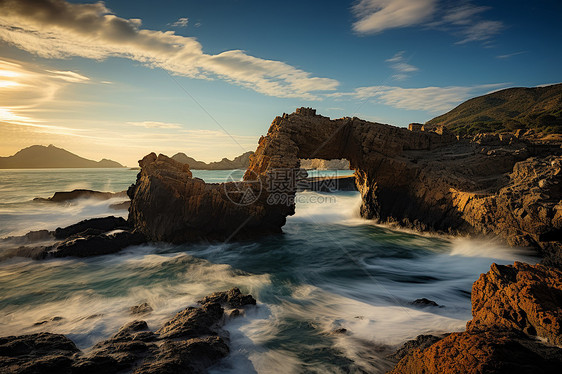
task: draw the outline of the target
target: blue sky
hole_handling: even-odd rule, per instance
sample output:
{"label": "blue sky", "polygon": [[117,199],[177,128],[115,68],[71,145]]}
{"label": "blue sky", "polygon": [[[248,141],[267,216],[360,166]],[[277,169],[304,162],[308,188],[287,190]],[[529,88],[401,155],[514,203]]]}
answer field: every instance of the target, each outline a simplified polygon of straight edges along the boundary
{"label": "blue sky", "polygon": [[180,151],[206,161],[235,156],[245,151],[253,150],[275,116],[308,105],[329,117],[353,116],[404,127],[411,122],[423,122],[449,110],[469,98],[507,87],[544,85],[562,81],[560,44],[562,5],[559,1],[453,1],[425,0],[295,1],[273,2],[239,0],[177,1],[126,1],[0,0],[0,156],[11,155],[24,146],[52,143],[92,159],[107,157],[131,166],[146,153],[153,151],[172,154]]}

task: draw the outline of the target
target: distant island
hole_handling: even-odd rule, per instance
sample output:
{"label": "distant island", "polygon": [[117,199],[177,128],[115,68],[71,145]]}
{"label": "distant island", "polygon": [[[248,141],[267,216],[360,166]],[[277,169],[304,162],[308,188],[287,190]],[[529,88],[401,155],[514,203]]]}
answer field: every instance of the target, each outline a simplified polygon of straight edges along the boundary
{"label": "distant island", "polygon": [[7,157],[0,157],[0,169],[19,169],[42,168],[123,168],[124,166],[114,161],[106,159],[99,161],[90,160],[79,156],[61,148],[56,147],[53,145],[46,146],[38,145],[34,145],[23,149],[11,156]]}
{"label": "distant island", "polygon": [[[184,153],[177,153],[171,158],[177,161],[189,165],[190,169],[195,170],[220,170],[247,169],[250,164],[250,157],[255,152],[249,151],[231,160],[224,158],[220,161],[216,162],[207,163],[200,161],[188,156]],[[301,159],[301,168],[309,170],[315,169],[324,170],[345,170],[350,168],[349,161],[342,159],[329,160],[317,159]]]}
{"label": "distant island", "polygon": [[248,167],[250,162],[249,159],[254,152],[248,151],[239,156],[238,156],[231,160],[224,158],[220,161],[216,162],[205,163],[205,162],[196,160],[193,158],[188,156],[184,153],[178,153],[171,157],[177,161],[189,165],[190,169],[195,170],[221,170],[244,169]]}

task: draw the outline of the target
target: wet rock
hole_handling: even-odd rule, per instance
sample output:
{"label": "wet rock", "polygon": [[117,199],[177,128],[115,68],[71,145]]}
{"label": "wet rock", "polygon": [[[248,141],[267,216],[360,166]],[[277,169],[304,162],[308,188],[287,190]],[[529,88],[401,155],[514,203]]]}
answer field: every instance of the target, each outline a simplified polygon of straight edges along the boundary
{"label": "wet rock", "polygon": [[57,228],[54,233],[55,239],[66,239],[74,235],[95,234],[100,234],[114,230],[123,229],[129,229],[130,227],[126,220],[121,217],[108,216],[110,217],[96,218],[84,220],[64,228]]}
{"label": "wet rock", "polygon": [[70,256],[77,257],[87,257],[115,253],[126,247],[133,245],[137,245],[147,242],[143,234],[136,232],[123,231],[108,235],[104,234],[98,235],[89,235],[82,237],[74,238],[70,238],[48,248],[45,252],[45,257],[66,257]]}
{"label": "wet rock", "polygon": [[62,320],[65,318],[58,316],[57,316],[50,318],[50,319],[37,322],[34,323],[33,326],[38,326],[46,324],[53,322],[57,322]]}
{"label": "wet rock", "polygon": [[28,245],[12,248],[8,248],[2,252],[1,257],[5,258],[14,257],[26,257],[38,260],[56,257],[85,257],[109,254],[118,252],[122,249],[132,245],[138,245],[146,242],[145,236],[139,232],[131,231],[127,223],[123,218],[110,216],[111,217],[89,219],[64,228],[59,228],[48,234],[60,240],[55,243],[50,245]]}
{"label": "wet rock", "polygon": [[40,333],[36,334],[19,336],[13,336],[0,338],[0,372],[5,373],[70,373],[72,358],[79,350],[74,343],[63,335],[47,333]]}
{"label": "wet rock", "polygon": [[14,337],[0,338],[0,373],[67,373],[86,374],[131,372],[140,374],[205,373],[207,369],[229,353],[227,334],[221,327],[224,315],[224,311],[219,302],[229,305],[247,305],[255,303],[254,299],[240,293],[237,288],[229,291],[216,293],[204,299],[205,303],[199,307],[189,307],[179,312],[158,331],[152,332],[145,321],[136,320],[125,325],[112,337],[98,343],[86,354],[78,350],[72,341],[62,335],[44,333]]}
{"label": "wet rock", "polygon": [[348,333],[348,330],[345,328],[337,328],[331,331],[330,331],[329,335],[343,335]]}
{"label": "wet rock", "polygon": [[178,313],[174,318],[167,322],[157,332],[161,337],[168,338],[191,338],[203,335],[216,335],[216,325],[223,316],[224,310],[218,303],[208,303],[199,308],[195,307],[190,307]]}
{"label": "wet rock", "polygon": [[124,191],[116,193],[108,192],[103,192],[84,189],[76,189],[72,191],[57,192],[51,197],[46,199],[44,198],[35,198],[34,201],[45,201],[57,203],[65,202],[77,199],[88,199],[107,200],[112,198],[121,197],[126,197],[126,192]]}
{"label": "wet rock", "polygon": [[238,288],[234,288],[230,290],[225,292],[218,292],[207,296],[198,302],[203,305],[211,303],[217,303],[223,306],[231,308],[240,308],[244,306],[251,305],[256,305],[256,300],[250,295],[246,295],[242,294]]}
{"label": "wet rock", "polygon": [[145,314],[149,313],[153,311],[153,309],[149,304],[145,302],[135,306],[133,306],[129,308],[130,314]]}
{"label": "wet rock", "polygon": [[156,355],[144,361],[142,365],[133,371],[134,374],[165,374],[188,373],[205,373],[206,369],[228,355],[229,351],[228,346],[224,340],[217,336],[208,336],[203,338],[182,340],[180,341],[168,341],[163,344]]}
{"label": "wet rock", "polygon": [[482,274],[472,287],[472,311],[473,319],[467,323],[467,331],[495,328],[510,329],[522,331],[532,336],[538,336],[544,338],[552,344],[562,345],[562,271],[539,264],[533,265],[515,262],[515,264],[507,266],[492,264],[489,272]]}
{"label": "wet rock", "polygon": [[413,301],[411,304],[416,306],[423,307],[430,306],[435,307],[439,307],[439,303],[438,305],[435,301],[430,300],[426,298],[421,298]]}
{"label": "wet rock", "polygon": [[396,374],[423,373],[506,373],[558,373],[562,363],[562,348],[547,346],[520,333],[504,331],[467,332],[453,333],[442,339],[427,346],[421,346],[406,354],[390,373]]}
{"label": "wet rock", "polygon": [[402,347],[398,349],[395,353],[388,357],[395,360],[400,360],[406,356],[412,353],[415,349],[419,349],[423,350],[428,347],[440,340],[442,338],[432,335],[418,335],[415,340],[410,340],[404,343]]}
{"label": "wet rock", "polygon": [[38,230],[36,231],[31,231],[26,234],[22,236],[13,236],[1,239],[0,238],[0,242],[7,243],[16,244],[14,245],[22,244],[26,244],[44,241],[49,241],[54,239],[53,232],[46,230]]}
{"label": "wet rock", "polygon": [[129,200],[118,203],[108,205],[110,209],[117,210],[128,210],[128,209],[130,206],[130,200]]}

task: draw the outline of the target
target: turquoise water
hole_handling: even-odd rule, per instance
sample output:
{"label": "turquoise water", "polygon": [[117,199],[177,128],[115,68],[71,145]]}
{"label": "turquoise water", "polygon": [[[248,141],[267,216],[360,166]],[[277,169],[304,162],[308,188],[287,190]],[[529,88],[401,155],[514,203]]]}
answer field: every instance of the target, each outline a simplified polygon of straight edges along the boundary
{"label": "turquoise water", "polygon": [[[358,217],[359,194],[355,192],[328,194],[305,192],[298,194],[296,215],[288,218],[283,234],[249,241],[220,244],[149,244],[127,248],[118,254],[82,259],[73,258],[39,261],[17,258],[0,262],[0,336],[48,331],[66,334],[84,349],[116,332],[121,325],[133,319],[127,312],[130,306],[148,301],[155,311],[146,317],[150,327],[156,329],[176,312],[208,293],[236,286],[256,297],[259,303],[241,318],[226,322],[231,338],[232,354],[213,369],[213,373],[302,373],[383,372],[388,369],[383,346],[393,347],[419,334],[462,330],[470,315],[470,291],[472,282],[494,262],[509,263],[516,259],[533,262],[515,250],[490,241],[424,236],[379,226]],[[97,170],[1,171],[0,176],[0,237],[42,228],[52,228],[84,218],[114,214],[126,216],[127,211],[114,211],[109,208],[110,201],[83,200],[61,205],[31,202],[32,197],[49,197],[56,191],[81,188],[121,191],[134,181],[137,170]],[[231,171],[194,171],[194,175],[211,182],[218,182],[229,175]],[[409,302],[422,297],[434,300],[443,308],[415,308]],[[336,328],[347,328],[347,334],[331,334]],[[32,326],[39,321],[51,321],[39,326]]]}

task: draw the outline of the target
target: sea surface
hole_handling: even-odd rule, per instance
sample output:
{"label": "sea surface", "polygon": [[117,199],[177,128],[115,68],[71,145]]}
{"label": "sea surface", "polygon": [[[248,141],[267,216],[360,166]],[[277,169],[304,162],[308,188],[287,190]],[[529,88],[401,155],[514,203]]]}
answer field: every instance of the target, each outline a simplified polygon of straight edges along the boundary
{"label": "sea surface", "polygon": [[[123,324],[136,318],[128,314],[129,307],[147,301],[155,310],[145,318],[152,329],[156,329],[178,311],[193,304],[205,294],[235,287],[253,295],[259,302],[243,316],[229,321],[225,325],[231,336],[231,355],[212,369],[212,373],[327,373],[384,372],[389,368],[384,356],[406,340],[421,334],[461,331],[470,317],[470,285],[494,262],[508,264],[515,260],[537,262],[527,254],[488,239],[473,239],[432,236],[385,227],[359,217],[360,195],[356,192],[323,193],[303,192],[298,194],[296,214],[288,218],[283,234],[250,241],[213,244],[149,244],[130,247],[117,254],[82,259],[70,258],[42,261],[16,258],[0,261],[0,336],[48,331],[65,334],[86,350],[98,341],[114,334]],[[55,229],[87,218],[115,215],[126,217],[127,210],[111,210],[109,205],[123,200],[79,200],[63,204],[32,201],[36,197],[50,197],[55,192],[82,188],[116,192],[124,190],[134,181],[138,171],[125,169],[43,169],[39,170],[0,170],[0,238],[40,229]],[[240,179],[244,171],[193,171],[194,176],[216,184],[230,178]],[[433,299],[440,307],[416,307],[410,303],[419,298]],[[323,171],[315,174],[328,175],[336,173]],[[339,170],[338,176],[351,173]]]}

